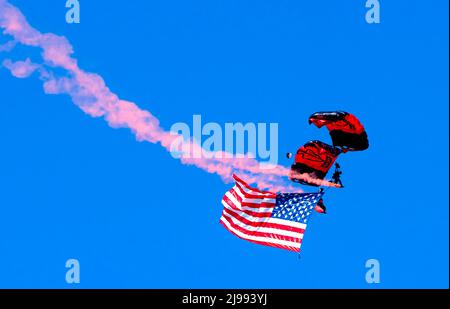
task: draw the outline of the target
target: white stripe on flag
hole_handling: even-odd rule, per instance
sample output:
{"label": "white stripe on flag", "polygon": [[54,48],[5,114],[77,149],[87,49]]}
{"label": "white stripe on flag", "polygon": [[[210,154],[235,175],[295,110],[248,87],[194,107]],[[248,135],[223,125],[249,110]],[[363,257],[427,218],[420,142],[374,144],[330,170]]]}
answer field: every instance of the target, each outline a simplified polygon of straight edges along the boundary
{"label": "white stripe on flag", "polygon": [[[235,206],[241,209],[245,209],[260,212],[271,212],[273,209],[273,207],[264,208],[260,207],[259,207],[255,204],[260,204],[262,203],[251,202],[256,205],[255,206],[255,207],[246,206],[242,206],[241,201],[240,203],[232,193],[228,191],[225,194],[232,202]],[[244,200],[243,200],[243,202],[248,202]],[[273,203],[272,203],[273,205],[275,204]]]}
{"label": "white stripe on flag", "polygon": [[268,227],[263,227],[251,226],[246,224],[225,212],[223,212],[222,216],[225,216],[235,224],[251,232],[253,231],[276,234],[280,236],[288,236],[290,237],[302,239],[303,237],[303,233],[289,231],[287,230],[280,229]]}
{"label": "white stripe on flag", "polygon": [[294,242],[271,238],[259,236],[248,235],[241,232],[233,227],[225,220],[221,218],[221,222],[230,230],[234,232],[235,234],[244,239],[275,244],[285,246],[296,248],[300,248],[300,243],[298,242]]}
{"label": "white stripe on flag", "polygon": [[[245,196],[242,192],[238,186],[234,186],[233,189],[241,198],[243,202],[254,203],[252,204],[270,203],[275,204],[277,200],[271,197],[249,198],[245,197]],[[226,192],[229,193],[230,193],[230,191]]]}

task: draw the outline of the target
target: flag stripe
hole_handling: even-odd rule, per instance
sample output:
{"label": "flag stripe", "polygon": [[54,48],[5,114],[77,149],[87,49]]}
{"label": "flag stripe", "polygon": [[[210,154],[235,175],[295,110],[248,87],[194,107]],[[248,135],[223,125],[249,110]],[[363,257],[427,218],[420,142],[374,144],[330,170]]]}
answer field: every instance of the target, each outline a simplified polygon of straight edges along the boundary
{"label": "flag stripe", "polygon": [[225,201],[221,201],[224,207],[224,211],[239,220],[245,223],[250,226],[270,227],[303,233],[306,225],[299,223],[294,222],[290,222],[286,220],[281,220],[274,218],[257,218],[244,214],[235,212]]}
{"label": "flag stripe", "polygon": [[235,187],[243,197],[243,198],[254,199],[259,200],[264,199],[268,201],[273,201],[275,204],[275,200],[276,196],[269,195],[265,195],[258,193],[255,194],[255,192],[250,191],[240,183],[236,183]]}
{"label": "flag stripe", "polygon": [[[296,231],[283,230],[271,227],[263,227],[259,226],[257,227],[248,225],[225,212],[223,212],[221,216],[231,223],[235,225],[246,229],[247,231],[252,232],[272,233],[272,234],[281,236],[283,235],[294,238],[299,239],[303,238],[301,237],[304,235]],[[292,240],[295,241],[297,240]]]}
{"label": "flag stripe", "polygon": [[224,215],[221,219],[227,222],[233,229],[242,233],[250,237],[262,237],[267,239],[267,241],[272,240],[276,242],[281,241],[286,242],[290,242],[294,244],[298,243],[302,240],[299,238],[292,237],[278,234],[261,232],[257,231],[249,231],[232,222],[232,221],[225,216]]}
{"label": "flag stripe", "polygon": [[222,219],[221,220],[220,222],[224,225],[226,229],[235,235],[243,239],[259,244],[276,247],[299,252],[300,248],[300,243],[285,242],[285,241],[273,239],[271,242],[271,239],[266,237],[262,237],[252,236],[246,235],[236,230],[231,226],[230,226],[228,222]]}
{"label": "flag stripe", "polygon": [[269,218],[271,216],[272,212],[273,211],[265,211],[267,212],[261,211],[256,211],[243,209],[243,207],[238,207],[241,206],[237,204],[231,199],[227,197],[229,196],[224,196],[223,199],[230,207],[234,209],[250,216],[256,217],[258,218],[265,217]]}
{"label": "flag stripe", "polygon": [[235,193],[232,195],[237,196],[235,197],[239,199],[239,201],[247,206],[254,207],[272,207],[276,204],[276,200],[272,198],[250,198],[245,196],[245,195],[237,185],[231,189],[226,193]]}

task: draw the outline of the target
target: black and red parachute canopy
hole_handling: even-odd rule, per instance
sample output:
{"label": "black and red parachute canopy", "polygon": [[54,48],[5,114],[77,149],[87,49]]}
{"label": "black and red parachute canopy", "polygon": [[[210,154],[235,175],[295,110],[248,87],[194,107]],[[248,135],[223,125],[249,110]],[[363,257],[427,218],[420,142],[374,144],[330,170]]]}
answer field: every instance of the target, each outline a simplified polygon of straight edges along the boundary
{"label": "black and red parachute canopy", "polygon": [[326,126],[332,138],[333,146],[346,148],[347,150],[354,151],[359,151],[367,149],[369,146],[368,137],[364,127],[356,117],[348,112],[340,111],[333,111],[331,112],[316,112],[309,117],[309,124],[313,123],[315,125],[319,128]]}
{"label": "black and red parachute canopy", "polygon": [[[295,158],[295,162],[291,167],[291,171],[300,174],[307,174],[312,178],[320,180],[324,179],[327,173],[334,163],[341,151],[340,149],[320,141],[314,140],[305,144],[298,149]],[[308,185],[317,186],[316,184],[303,180],[296,179],[291,176],[291,180]]]}

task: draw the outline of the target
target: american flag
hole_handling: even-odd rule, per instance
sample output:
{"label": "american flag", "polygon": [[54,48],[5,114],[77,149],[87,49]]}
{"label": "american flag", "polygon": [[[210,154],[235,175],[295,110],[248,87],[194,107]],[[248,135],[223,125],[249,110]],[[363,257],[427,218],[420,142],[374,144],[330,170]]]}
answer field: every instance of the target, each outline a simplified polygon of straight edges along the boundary
{"label": "american flag", "polygon": [[271,192],[263,191],[251,187],[237,176],[233,175],[236,185],[224,194],[222,201],[224,208],[220,222],[227,230],[238,237],[255,243],[284,249],[299,252],[305,230],[307,225],[307,221],[315,206],[321,197],[323,193],[284,193],[276,194]]}

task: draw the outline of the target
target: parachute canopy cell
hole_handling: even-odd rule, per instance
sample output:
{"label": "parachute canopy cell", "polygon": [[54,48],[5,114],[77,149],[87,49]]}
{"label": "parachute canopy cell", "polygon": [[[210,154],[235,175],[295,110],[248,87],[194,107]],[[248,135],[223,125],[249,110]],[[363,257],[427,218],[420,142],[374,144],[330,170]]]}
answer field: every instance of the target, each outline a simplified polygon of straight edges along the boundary
{"label": "parachute canopy cell", "polygon": [[295,175],[306,174],[313,179],[323,180],[329,170],[333,165],[336,159],[341,152],[340,149],[316,140],[307,143],[298,149],[295,158],[295,162],[291,167],[291,180],[302,184],[314,186],[319,186],[316,184],[307,180],[296,178]]}
{"label": "parachute canopy cell", "polygon": [[346,150],[355,151],[361,151],[366,149],[369,147],[368,136],[363,126],[355,116],[349,113],[342,111],[335,111],[331,112],[316,112],[309,117],[309,124],[313,124],[320,128],[325,125],[329,131],[334,147],[341,147]]}

